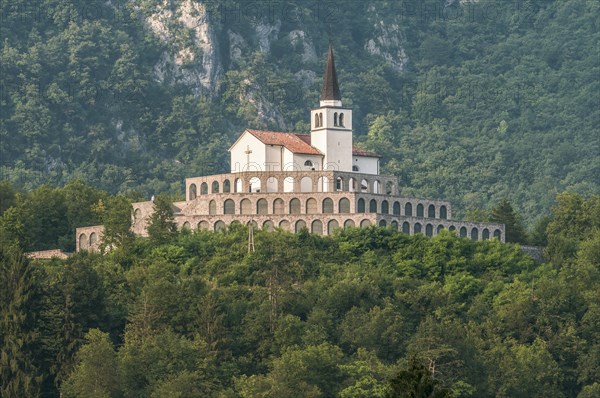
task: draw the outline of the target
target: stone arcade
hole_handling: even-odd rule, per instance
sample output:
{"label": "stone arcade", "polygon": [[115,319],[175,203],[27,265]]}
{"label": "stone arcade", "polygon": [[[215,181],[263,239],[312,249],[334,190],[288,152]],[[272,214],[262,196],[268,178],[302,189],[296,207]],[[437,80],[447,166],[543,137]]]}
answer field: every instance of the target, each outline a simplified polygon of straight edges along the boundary
{"label": "stone arcade", "polygon": [[[191,178],[186,179],[186,201],[173,203],[175,222],[182,229],[222,230],[232,223],[253,224],[255,228],[271,229],[278,227],[295,233],[304,228],[315,234],[332,234],[336,228],[363,227],[371,225],[390,227],[408,234],[422,233],[432,237],[444,229],[455,230],[459,236],[477,240],[495,238],[504,242],[504,225],[452,220],[451,204],[445,201],[401,197],[396,176],[379,176],[379,155],[352,146],[352,109],[343,107],[335,68],[333,53],[330,47],[319,107],[311,110],[311,134],[299,134],[246,129],[231,147],[231,173]],[[103,226],[92,226],[76,229],[77,250],[97,250],[101,241]],[[133,233],[147,237],[146,227],[153,210],[153,201],[133,203]]]}

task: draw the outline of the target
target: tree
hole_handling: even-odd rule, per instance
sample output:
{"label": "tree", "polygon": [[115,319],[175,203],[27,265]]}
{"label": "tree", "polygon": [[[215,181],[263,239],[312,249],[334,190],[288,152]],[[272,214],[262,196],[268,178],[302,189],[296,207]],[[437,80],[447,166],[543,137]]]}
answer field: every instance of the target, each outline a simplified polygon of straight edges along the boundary
{"label": "tree", "polygon": [[169,243],[177,233],[177,226],[174,220],[174,213],[170,199],[166,195],[160,194],[154,199],[153,210],[147,230],[151,242],[155,245],[159,245]]}
{"label": "tree", "polygon": [[527,238],[520,214],[516,213],[508,200],[504,199],[496,206],[491,210],[490,219],[491,222],[501,223],[505,225],[505,242],[526,244]]}
{"label": "tree", "polygon": [[101,207],[101,218],[104,225],[104,233],[102,239],[102,249],[126,246],[133,240],[133,233],[131,232],[132,220],[132,206],[128,199],[120,195],[110,198],[107,202],[106,207]]}
{"label": "tree", "polygon": [[35,301],[36,285],[32,267],[19,250],[12,246],[0,245],[0,395],[7,398],[30,397],[37,397],[40,391],[40,385],[42,378],[34,362],[33,350],[39,339],[39,336],[35,329],[35,315],[37,310]]}
{"label": "tree", "polygon": [[3,214],[5,210],[9,208],[15,204],[15,193],[12,187],[8,181],[0,181],[0,216]]}
{"label": "tree", "polygon": [[397,375],[392,378],[389,383],[389,390],[386,398],[449,398],[452,396],[450,390],[440,387],[438,381],[434,379],[429,371],[423,364],[419,363],[415,357],[409,359],[408,366],[404,369],[399,371]]}

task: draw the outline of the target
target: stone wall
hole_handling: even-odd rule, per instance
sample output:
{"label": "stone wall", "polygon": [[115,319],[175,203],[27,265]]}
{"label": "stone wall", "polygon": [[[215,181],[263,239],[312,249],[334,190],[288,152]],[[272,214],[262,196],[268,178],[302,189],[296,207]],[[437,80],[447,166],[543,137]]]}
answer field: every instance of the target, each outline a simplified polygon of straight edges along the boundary
{"label": "stone wall", "polygon": [[70,253],[66,253],[59,249],[55,249],[51,250],[47,250],[24,253],[26,257],[32,259],[50,259],[55,258],[64,259],[68,258],[71,254]]}
{"label": "stone wall", "polygon": [[104,231],[104,226],[100,225],[96,226],[92,226],[79,228],[76,229],[76,251],[78,252],[82,250],[93,251],[99,251],[101,241]]}

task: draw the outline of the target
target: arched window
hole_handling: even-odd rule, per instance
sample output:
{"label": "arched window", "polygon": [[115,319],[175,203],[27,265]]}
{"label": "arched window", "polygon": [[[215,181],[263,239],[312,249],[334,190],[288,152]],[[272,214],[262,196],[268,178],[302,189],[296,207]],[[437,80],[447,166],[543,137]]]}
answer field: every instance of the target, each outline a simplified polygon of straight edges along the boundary
{"label": "arched window", "polygon": [[405,205],[404,214],[406,216],[412,216],[413,214],[412,208],[412,204],[409,202],[408,201]]}
{"label": "arched window", "polygon": [[440,218],[443,219],[447,219],[447,210],[446,206],[442,205],[440,208]]}
{"label": "arched window", "polygon": [[360,226],[361,228],[365,228],[371,225],[371,221],[367,219],[365,219],[361,221]]}
{"label": "arched window", "polygon": [[354,178],[350,178],[349,181],[349,191],[351,192],[355,192],[356,190],[356,180]]}
{"label": "arched window", "polygon": [[287,220],[281,220],[279,223],[279,228],[281,228],[286,231],[289,231],[290,227],[290,222]]}
{"label": "arched window", "polygon": [[219,220],[220,221],[216,221],[214,225],[214,230],[215,232],[224,231],[226,228],[226,226],[224,222]]}
{"label": "arched window", "polygon": [[259,177],[251,177],[249,181],[249,192],[261,192],[261,181]]}
{"label": "arched window", "polygon": [[191,230],[191,227],[189,222],[188,221],[184,222],[184,223],[182,227],[182,230],[188,231]]}
{"label": "arched window", "polygon": [[358,201],[357,208],[357,212],[360,213],[365,213],[365,200],[362,198],[361,197]]}
{"label": "arched window", "polygon": [[252,208],[251,203],[249,199],[243,199],[240,203],[240,214],[245,215],[247,215],[252,214]]}
{"label": "arched window", "polygon": [[210,226],[208,222],[206,221],[200,221],[198,224],[198,229],[201,230],[208,230]]}
{"label": "arched window", "polygon": [[235,203],[233,200],[229,199],[227,199],[224,203],[224,214],[235,214]]}
{"label": "arched window", "polygon": [[281,198],[277,198],[273,203],[273,213],[276,214],[284,214],[285,212],[285,206],[284,202]]}
{"label": "arched window", "polygon": [[493,234],[494,238],[495,238],[499,240],[501,240],[502,232],[498,229],[496,229]]}
{"label": "arched window", "polygon": [[476,240],[478,240],[479,236],[478,230],[475,226],[471,231],[471,239],[475,241]]}
{"label": "arched window", "polygon": [[314,120],[315,128],[321,127],[319,125],[319,117],[317,113],[315,113],[315,122]]}
{"label": "arched window", "polygon": [[323,235],[323,225],[321,221],[319,220],[314,220],[312,223],[311,228],[311,232],[314,234],[319,235]]}
{"label": "arched window", "polygon": [[435,206],[433,204],[428,207],[428,217],[431,218],[435,218]]}
{"label": "arched window", "polygon": [[306,203],[306,214],[317,214],[318,212],[318,208],[316,199],[312,198],[309,198]]}
{"label": "arched window", "polygon": [[262,198],[257,201],[257,213],[255,214],[264,215],[268,214],[268,201]]}
{"label": "arched window", "polygon": [[209,215],[213,215],[217,214],[217,209],[216,202],[215,200],[211,200],[209,203]]}
{"label": "arched window", "polygon": [[405,234],[410,234],[410,224],[408,222],[404,222],[402,225],[402,232]]}
{"label": "arched window", "polygon": [[381,213],[384,214],[389,214],[389,204],[387,200],[383,200],[381,206]]}
{"label": "arched window", "polygon": [[304,166],[309,167],[313,167],[313,165],[312,161],[308,160],[306,160],[304,164]]}
{"label": "arched window", "polygon": [[299,199],[295,198],[294,198],[290,201],[289,206],[289,213],[292,214],[300,214],[301,212],[301,203]]}
{"label": "arched window", "polygon": [[380,220],[379,225],[379,227],[386,227],[387,225],[386,221],[384,220]]}
{"label": "arched window", "polygon": [[380,194],[381,192],[381,184],[379,180],[375,180],[373,183],[373,188],[372,192],[376,194]]}
{"label": "arched window", "polygon": [[321,113],[319,113],[319,127],[322,127],[323,125],[323,114]]}
{"label": "arched window", "polygon": [[355,172],[359,172],[359,167],[357,165],[353,165],[352,167],[352,171]]}
{"label": "arched window", "polygon": [[274,229],[274,225],[273,221],[269,220],[268,220],[263,223],[262,229],[268,231],[268,232],[272,232]]}
{"label": "arched window", "polygon": [[284,180],[283,189],[284,187],[284,192],[293,192],[294,190],[294,185],[295,181],[293,177],[285,177]]}
{"label": "arched window", "polygon": [[389,180],[386,184],[386,195],[393,195],[394,193],[394,184],[390,181]]}
{"label": "arched window", "polygon": [[417,207],[417,217],[424,217],[424,206],[422,204],[418,204]]}
{"label": "arched window", "polygon": [[440,233],[444,228],[444,226],[442,225],[438,225],[437,230],[437,234],[441,234]]}
{"label": "arched window", "polygon": [[488,229],[487,228],[482,231],[482,239],[485,240],[489,240],[490,234]]}
{"label": "arched window", "polygon": [[339,207],[338,212],[341,213],[350,213],[350,203],[349,199],[345,198],[341,198],[339,202]]}
{"label": "arched window", "polygon": [[460,237],[463,238],[467,236],[467,231],[466,227],[461,227],[459,233],[460,231]]}
{"label": "arched window", "polygon": [[189,188],[189,199],[190,201],[195,199],[197,196],[197,188],[195,184],[191,184]]}
{"label": "arched window", "polygon": [[339,118],[338,122],[339,126],[344,127],[344,114],[342,113],[339,114]]}
{"label": "arched window", "polygon": [[344,227],[345,229],[353,227],[355,227],[355,222],[353,220],[349,219],[344,222]]}
{"label": "arched window", "polygon": [[295,232],[297,233],[301,231],[302,229],[306,228],[306,224],[305,221],[301,220],[298,220],[295,224]]}
{"label": "arched window", "polygon": [[336,111],[334,114],[334,126],[336,126],[337,128],[338,124],[338,114]]}
{"label": "arched window", "polygon": [[421,233],[422,229],[422,225],[419,223],[415,223],[414,227],[413,231],[414,229],[414,234]]}
{"label": "arched window", "polygon": [[325,214],[333,213],[334,211],[334,207],[333,200],[330,198],[325,198],[322,203],[322,213],[327,213]]}
{"label": "arched window", "polygon": [[361,192],[368,192],[369,185],[366,179],[362,179],[361,184]]}
{"label": "arched window", "polygon": [[393,205],[393,214],[395,215],[399,215],[401,214],[401,210],[400,203],[396,201]]}
{"label": "arched window", "polygon": [[94,232],[92,232],[89,237],[89,244],[91,248],[93,248],[97,242],[97,234]]}
{"label": "arched window", "polygon": [[241,179],[239,178],[238,177],[235,181],[235,186],[234,188],[236,193],[243,192],[243,183]]}
{"label": "arched window", "polygon": [[399,226],[397,221],[392,221],[391,223],[391,227],[394,231],[398,231]]}
{"label": "arched window", "polygon": [[377,213],[377,211],[378,205],[376,200],[374,199],[373,198],[370,202],[369,208],[369,212],[372,213]]}
{"label": "arched window", "polygon": [[312,180],[310,177],[306,176],[301,179],[300,184],[301,192],[312,192]]}
{"label": "arched window", "polygon": [[201,185],[200,192],[201,195],[204,195],[208,194],[208,184],[205,182],[204,181]]}
{"label": "arched window", "polygon": [[219,193],[219,182],[217,181],[213,181],[212,186],[212,193]]}
{"label": "arched window", "polygon": [[339,224],[337,220],[330,220],[327,225],[327,233],[328,235],[332,235],[333,234],[335,230],[339,229]]}
{"label": "arched window", "polygon": [[453,225],[452,224],[449,228],[449,231],[452,232],[456,231],[456,227]]}
{"label": "arched window", "polygon": [[426,236],[430,237],[433,236],[433,225],[431,224],[427,224],[426,227]]}
{"label": "arched window", "polygon": [[141,209],[137,208],[134,212],[134,220],[137,221],[141,220],[142,216],[142,214]]}
{"label": "arched window", "polygon": [[343,186],[343,178],[341,177],[337,177],[336,180],[336,191],[343,191],[344,187]]}
{"label": "arched window", "polygon": [[229,180],[227,179],[223,181],[223,192],[226,193],[230,193],[231,191],[231,184]]}

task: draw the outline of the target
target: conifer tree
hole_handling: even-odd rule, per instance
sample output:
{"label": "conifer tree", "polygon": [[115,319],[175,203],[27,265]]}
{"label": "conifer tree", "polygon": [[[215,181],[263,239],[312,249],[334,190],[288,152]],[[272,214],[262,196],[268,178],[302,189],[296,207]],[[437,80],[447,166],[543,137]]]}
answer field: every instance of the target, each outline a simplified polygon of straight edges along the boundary
{"label": "conifer tree", "polygon": [[163,244],[169,242],[176,233],[177,231],[177,227],[174,218],[174,213],[169,198],[165,195],[159,194],[154,201],[154,211],[150,218],[150,221],[147,230],[151,241],[155,244]]}
{"label": "conifer tree", "polygon": [[490,221],[505,224],[505,238],[506,242],[526,244],[527,239],[526,234],[521,217],[513,208],[508,200],[505,199],[492,209],[490,216]]}

